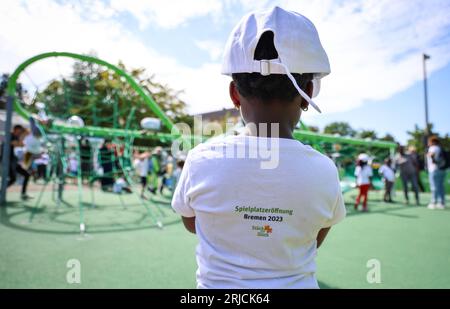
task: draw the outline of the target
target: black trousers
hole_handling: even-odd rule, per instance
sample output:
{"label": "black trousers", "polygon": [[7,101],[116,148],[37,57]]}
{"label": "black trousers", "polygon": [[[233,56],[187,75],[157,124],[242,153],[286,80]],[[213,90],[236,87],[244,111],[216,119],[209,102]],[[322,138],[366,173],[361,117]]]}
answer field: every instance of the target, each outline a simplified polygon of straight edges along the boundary
{"label": "black trousers", "polygon": [[46,179],[46,173],[47,165],[43,164],[39,164],[38,166],[37,164],[37,179]]}
{"label": "black trousers", "polygon": [[25,194],[27,189],[28,181],[30,177],[30,173],[27,171],[19,164],[13,160],[10,163],[9,174],[9,178],[8,187],[15,183],[17,179],[17,174],[23,175],[24,179],[22,186],[22,194]]}

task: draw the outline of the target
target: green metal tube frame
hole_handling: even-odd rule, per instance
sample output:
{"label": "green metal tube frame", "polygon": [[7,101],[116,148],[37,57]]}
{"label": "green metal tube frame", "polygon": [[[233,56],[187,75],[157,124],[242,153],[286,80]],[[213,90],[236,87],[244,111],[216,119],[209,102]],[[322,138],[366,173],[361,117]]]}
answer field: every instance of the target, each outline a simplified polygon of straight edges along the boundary
{"label": "green metal tube frame", "polygon": [[[179,134],[178,130],[171,120],[167,117],[163,111],[151,97],[150,95],[144,92],[144,91],[134,79],[124,71],[116,66],[105,61],[94,57],[67,52],[50,52],[48,53],[43,53],[30,58],[20,64],[10,77],[7,89],[7,93],[14,98],[13,105],[16,112],[25,119],[28,119],[31,115],[19,102],[16,97],[16,87],[19,76],[26,68],[35,62],[48,58],[57,57],[65,57],[93,63],[104,66],[113,71],[125,79],[128,84],[132,87],[155,114],[170,131]],[[60,124],[56,124],[51,128],[57,131],[69,127],[68,125]],[[101,133],[106,134],[109,128],[102,128]]]}
{"label": "green metal tube frame", "polygon": [[[28,59],[18,66],[11,76],[8,83],[7,93],[14,98],[13,106],[17,113],[26,119],[30,118],[30,113],[20,104],[16,97],[16,88],[17,80],[21,72],[25,70],[30,65],[43,59],[54,57],[66,57],[89,62],[104,66],[112,70],[127,81],[130,86],[134,89],[148,106],[162,122],[173,134],[159,133],[149,135],[144,134],[140,131],[134,131],[110,128],[94,127],[87,126],[79,128],[60,123],[54,124],[50,130],[56,133],[77,134],[90,136],[109,137],[122,137],[127,136],[137,138],[146,138],[171,141],[178,138],[182,135],[178,129],[158,105],[139,85],[133,78],[120,68],[105,61],[94,57],[66,52],[50,52],[37,55]],[[350,138],[324,134],[320,134],[305,130],[295,130],[294,137],[299,140],[306,139],[313,141],[329,142],[336,143],[344,143],[354,145],[361,145],[381,148],[390,149],[392,153],[397,146],[395,143],[375,140],[368,141],[363,139]],[[201,136],[190,136],[191,141],[198,142],[208,139]],[[184,135],[183,138],[189,138]]]}

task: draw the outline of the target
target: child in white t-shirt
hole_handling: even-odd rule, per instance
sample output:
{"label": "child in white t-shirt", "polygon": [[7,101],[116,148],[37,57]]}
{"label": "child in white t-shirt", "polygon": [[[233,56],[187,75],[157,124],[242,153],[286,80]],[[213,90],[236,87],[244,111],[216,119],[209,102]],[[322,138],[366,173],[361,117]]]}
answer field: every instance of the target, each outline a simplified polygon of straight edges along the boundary
{"label": "child in white t-shirt", "polygon": [[176,167],[174,171],[173,170],[172,178],[174,187],[176,187],[176,186],[179,181],[183,168],[185,161],[184,159],[178,159],[176,163]]}
{"label": "child in white t-shirt", "polygon": [[199,237],[197,251],[197,284],[199,288],[317,288],[315,257],[331,226],[342,220],[346,212],[340,187],[337,169],[332,160],[294,139],[294,130],[302,113],[310,106],[319,109],[310,98],[318,89],[318,79],[330,72],[328,59],[321,45],[313,24],[302,15],[276,7],[272,10],[246,15],[233,31],[225,49],[223,74],[231,75],[233,80],[230,84],[230,97],[235,107],[239,109],[248,130],[242,135],[234,135],[197,146],[189,152],[173,197],[172,206],[182,217],[185,227]]}
{"label": "child in white t-shirt", "polygon": [[141,154],[137,154],[136,158],[134,162],[134,167],[136,171],[140,178],[141,188],[142,186],[141,193],[141,197],[145,199],[145,197],[144,193],[147,186],[147,181],[149,170],[149,153],[145,152]]}
{"label": "child in white t-shirt", "polygon": [[380,167],[378,171],[381,176],[383,177],[385,185],[384,201],[388,203],[393,203],[392,197],[391,194],[394,184],[395,180],[395,172],[392,168],[392,159],[388,158],[384,160],[384,164]]}
{"label": "child in white t-shirt", "polygon": [[363,199],[363,212],[368,212],[367,203],[368,197],[368,193],[372,185],[371,179],[373,175],[372,169],[368,162],[369,162],[369,156],[365,154],[360,154],[358,157],[357,165],[355,169],[356,184],[359,189],[359,193],[356,199],[354,209],[357,210],[359,206],[361,198]]}

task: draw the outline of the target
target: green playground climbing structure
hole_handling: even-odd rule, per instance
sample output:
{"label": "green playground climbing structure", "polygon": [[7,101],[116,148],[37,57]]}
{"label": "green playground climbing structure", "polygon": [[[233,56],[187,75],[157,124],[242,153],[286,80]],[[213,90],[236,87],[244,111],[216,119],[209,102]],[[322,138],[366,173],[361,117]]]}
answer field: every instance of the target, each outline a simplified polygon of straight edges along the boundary
{"label": "green playground climbing structure", "polygon": [[[43,96],[33,98],[45,104],[51,102],[60,109],[55,117],[51,111],[47,111],[52,121],[37,125],[42,139],[49,149],[50,161],[47,178],[34,205],[35,212],[30,215],[30,222],[39,208],[42,196],[49,186],[52,186],[52,196],[58,208],[64,201],[64,185],[71,177],[77,184],[80,219],[79,225],[82,233],[86,230],[85,219],[85,207],[95,207],[95,191],[92,183],[99,178],[122,176],[133,186],[134,180],[131,164],[135,139],[149,139],[155,145],[166,145],[177,139],[187,139],[195,143],[207,140],[205,136],[184,136],[171,119],[160,107],[149,91],[140,86],[134,78],[122,69],[96,57],[66,52],[50,52],[37,55],[28,59],[18,66],[9,79],[7,94],[12,99],[15,112],[25,119],[34,117],[29,104],[25,104],[16,94],[16,88],[19,77],[32,64],[48,59],[68,58],[86,64],[99,66],[119,76],[121,80],[135,95],[133,100],[127,94],[112,90],[100,102],[92,101],[86,106],[74,104],[78,96],[85,96],[85,93],[79,93],[67,87],[67,80],[63,78],[57,82],[61,91],[51,95]],[[300,129],[294,132],[295,138],[330,156],[340,168],[343,192],[354,188],[353,164],[356,156],[359,152],[367,152],[380,163],[385,157],[392,156],[397,145],[390,142],[358,139],[317,133],[310,131],[306,125],[302,123]],[[165,132],[144,131],[140,128],[135,115],[138,108],[143,106],[161,120]],[[148,200],[142,198],[137,194],[138,190],[132,190],[138,197],[142,206],[146,208],[149,217],[157,227],[162,227],[166,210]],[[90,109],[91,119],[83,119],[87,125],[77,127],[67,120],[74,115],[72,106]],[[68,158],[71,150],[79,163],[77,167],[78,171],[74,175],[68,172]],[[94,160],[98,166],[110,164],[111,168],[107,173],[100,173],[94,167],[87,175],[83,166],[87,164],[92,168]],[[95,75],[83,82],[87,86],[84,92],[94,93],[96,89]],[[100,146],[106,139],[115,147],[116,151],[100,154]],[[98,104],[109,105],[109,113],[99,113]],[[90,194],[85,194],[86,188],[90,188]],[[88,140],[89,147],[82,146]],[[380,180],[377,185],[381,186]]]}

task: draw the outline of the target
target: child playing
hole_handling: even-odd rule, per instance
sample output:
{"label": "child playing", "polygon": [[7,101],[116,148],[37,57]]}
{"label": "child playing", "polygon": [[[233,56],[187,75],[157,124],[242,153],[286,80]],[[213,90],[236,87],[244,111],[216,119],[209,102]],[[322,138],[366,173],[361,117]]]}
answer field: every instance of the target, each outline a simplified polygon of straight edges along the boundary
{"label": "child playing", "polygon": [[388,158],[384,160],[384,164],[379,168],[379,174],[383,177],[385,185],[385,188],[384,201],[389,203],[393,203],[392,199],[391,194],[395,180],[395,173],[391,166],[392,166],[392,159]]}
{"label": "child playing", "polygon": [[180,179],[181,173],[182,172],[185,161],[184,159],[178,159],[176,163],[177,168],[173,171],[172,178],[173,182],[175,187],[179,180]]}
{"label": "child playing", "polygon": [[139,175],[142,188],[141,191],[141,198],[145,198],[145,197],[144,193],[147,186],[147,180],[149,169],[149,158],[148,160],[149,154],[145,152],[141,154],[137,154],[136,158],[134,162],[134,166],[137,173]]}
{"label": "child playing", "polygon": [[199,288],[317,288],[315,257],[331,226],[342,220],[346,213],[336,167],[330,159],[311,148],[294,139],[293,133],[302,113],[310,106],[319,110],[311,98],[318,90],[318,79],[330,73],[328,58],[322,47],[315,26],[302,15],[276,7],[270,10],[246,15],[233,30],[225,49],[222,73],[233,77],[229,89],[231,99],[235,107],[239,109],[248,129],[243,135],[232,135],[197,146],[189,152],[173,196],[172,207],[180,215],[187,230],[198,235],[199,241],[197,252],[197,284]]}
{"label": "child playing", "polygon": [[361,198],[363,198],[363,213],[368,211],[367,207],[368,193],[372,185],[371,178],[373,175],[372,169],[368,163],[370,157],[366,154],[360,154],[358,157],[357,165],[355,169],[356,184],[359,189],[359,193],[356,199],[354,209],[357,210],[359,206]]}
{"label": "child playing", "polygon": [[112,190],[114,193],[121,194],[124,192],[128,193],[132,193],[132,191],[127,182],[123,177],[120,177],[116,179],[113,185],[113,189]]}
{"label": "child playing", "polygon": [[69,156],[68,164],[69,172],[70,176],[75,177],[77,177],[78,173],[78,162],[77,157],[75,152],[72,152]]}

